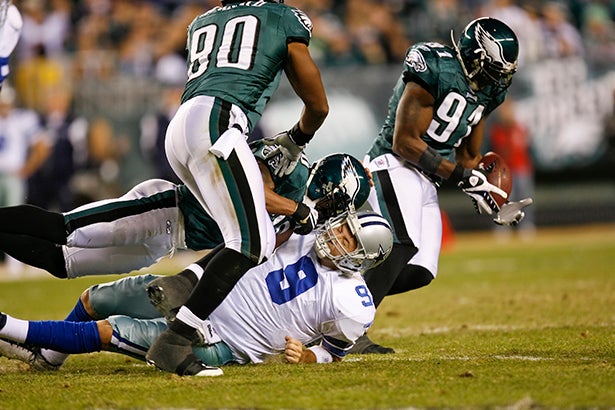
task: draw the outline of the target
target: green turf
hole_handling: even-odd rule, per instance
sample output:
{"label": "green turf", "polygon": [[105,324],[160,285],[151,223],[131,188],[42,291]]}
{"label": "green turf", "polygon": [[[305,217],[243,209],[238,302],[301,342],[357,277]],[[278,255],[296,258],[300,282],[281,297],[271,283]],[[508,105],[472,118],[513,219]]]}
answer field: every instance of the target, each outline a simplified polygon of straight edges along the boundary
{"label": "green turf", "polygon": [[[226,367],[224,376],[210,379],[182,378],[155,370],[136,360],[109,353],[72,356],[60,371],[52,373],[35,373],[24,364],[0,358],[0,409],[105,408],[247,408],[278,409],[474,408],[615,408],[615,226],[603,228],[588,228],[540,232],[534,240],[502,243],[490,235],[458,235],[453,248],[443,251],[439,276],[428,288],[387,298],[378,311],[376,323],[370,333],[372,338],[396,349],[396,355],[352,355],[339,364],[294,366],[282,363]],[[68,312],[83,289],[100,278],[87,278],[68,281],[47,278],[34,280],[0,282],[0,309],[20,318],[39,319],[60,319]]]}

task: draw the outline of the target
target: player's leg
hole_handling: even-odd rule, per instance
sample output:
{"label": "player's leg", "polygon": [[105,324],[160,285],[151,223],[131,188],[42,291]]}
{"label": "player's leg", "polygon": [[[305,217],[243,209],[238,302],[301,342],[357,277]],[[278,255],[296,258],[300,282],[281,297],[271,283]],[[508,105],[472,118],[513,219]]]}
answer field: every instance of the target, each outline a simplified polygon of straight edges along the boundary
{"label": "player's leg", "polygon": [[61,247],[65,260],[67,276],[69,278],[98,275],[124,274],[150,266],[155,263],[162,257],[169,254],[168,244],[161,247],[149,246],[151,242],[140,245],[97,248],[78,248],[63,246]]}
{"label": "player's leg", "polygon": [[0,337],[16,342],[69,353],[82,353],[100,351],[102,344],[105,340],[100,338],[105,335],[104,324],[92,321],[86,322],[51,321],[28,321],[15,318],[6,314],[0,313]]}
{"label": "player's leg", "polygon": [[159,277],[150,282],[147,288],[147,292],[151,303],[155,306],[157,310],[169,320],[173,320],[181,306],[186,303],[191,293],[202,276],[204,269],[215,255],[224,248],[224,244],[221,244],[209,252],[200,260],[190,265],[185,269],[176,275],[164,276]]}
{"label": "player's leg", "polygon": [[[166,319],[160,318],[143,320],[121,315],[119,316],[111,316],[107,320],[112,329],[112,334],[108,345],[103,345],[103,349],[120,353],[125,354],[140,360],[145,360],[145,356],[149,347],[159,336],[163,332],[167,329],[167,324]],[[210,366],[220,366],[228,364],[235,360],[230,349],[224,342],[219,342],[212,345],[195,346],[193,349],[194,354],[204,363]],[[223,374],[222,370],[218,369],[210,372],[209,376],[215,376]]]}
{"label": "player's leg", "polygon": [[392,253],[383,264],[365,273],[366,282],[377,306],[379,305],[397,279],[400,272],[417,252],[421,240],[423,209],[425,205],[424,188],[424,177],[415,171],[399,165],[395,168],[373,172],[374,187],[368,200],[372,208],[384,216],[390,222],[394,235],[394,247]]}
{"label": "player's leg", "polygon": [[[149,302],[145,291],[146,287],[156,276],[148,274],[127,277],[111,282],[91,286],[83,292],[72,310],[64,320],[70,322],[85,322],[104,319],[114,315],[126,315],[132,317],[144,319],[159,318],[160,314]],[[40,349],[34,352],[34,360],[41,359],[58,369],[70,355],[50,349]]]}
{"label": "player's leg", "polygon": [[0,233],[0,249],[16,259],[22,262],[37,268],[45,270],[55,277],[62,278],[67,278],[67,270],[63,252],[61,247],[50,241],[30,236]]}
{"label": "player's leg", "polygon": [[[366,281],[377,307],[384,297],[391,293],[391,289],[398,283],[402,274],[409,291],[411,286],[418,287],[428,284],[435,273],[430,273],[436,269],[439,250],[439,242],[435,251],[432,246],[433,238],[441,236],[440,221],[433,221],[434,209],[439,213],[436,191],[432,183],[414,169],[400,166],[385,170],[381,170],[373,173],[375,186],[370,197],[370,204],[372,208],[386,217],[393,228],[395,242],[392,253],[383,264],[367,272],[365,276]],[[392,349],[383,347],[374,343],[365,334],[353,347],[352,353],[393,353]],[[411,263],[415,264],[411,269],[408,264],[421,250],[432,259],[426,266],[421,266],[423,260]],[[425,261],[430,260],[426,256]],[[435,257],[435,268],[433,263]]]}
{"label": "player's leg", "polygon": [[0,231],[4,233],[26,235],[42,239],[58,244],[62,244],[66,243],[66,230],[64,224],[64,219],[61,213],[49,211],[32,205],[16,205],[18,206],[0,207]]}
{"label": "player's leg", "polygon": [[432,201],[423,207],[421,240],[419,250],[412,258],[402,269],[389,290],[387,296],[405,292],[419,288],[428,285],[436,277],[438,269],[438,261],[442,239],[441,211],[437,203]]}
{"label": "player's leg", "polygon": [[[201,337],[199,329],[203,322],[222,301],[246,271],[271,254],[275,240],[274,230],[265,207],[264,190],[258,165],[245,140],[224,141],[230,135],[223,133],[237,123],[244,130],[247,122],[242,112],[236,107],[217,99],[203,97],[182,106],[168,128],[166,148],[170,163],[174,170],[195,195],[204,208],[218,224],[224,237],[225,247],[214,256],[205,268],[202,277],[184,306],[180,308],[174,321],[170,322],[170,326],[150,348],[147,359],[161,369],[182,374],[201,374],[200,363],[192,352],[191,345],[200,341]],[[232,147],[227,158],[219,158],[209,151],[212,145],[226,142]],[[203,134],[204,129],[210,132],[209,138]]]}
{"label": "player's leg", "polygon": [[170,182],[158,179],[151,179],[137,185],[124,195],[118,198],[98,201],[84,205],[64,214],[67,235],[67,244],[72,247],[93,248],[116,246],[137,245],[151,241],[166,242],[167,251],[171,250],[177,242],[183,240],[182,230],[179,226],[179,211],[176,185]]}

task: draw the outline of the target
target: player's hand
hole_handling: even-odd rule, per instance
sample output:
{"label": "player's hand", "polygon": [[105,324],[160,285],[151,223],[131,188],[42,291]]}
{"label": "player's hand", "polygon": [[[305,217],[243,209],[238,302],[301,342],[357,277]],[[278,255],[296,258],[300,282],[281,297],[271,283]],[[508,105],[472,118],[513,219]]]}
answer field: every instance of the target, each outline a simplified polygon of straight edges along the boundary
{"label": "player's hand", "polygon": [[299,203],[296,210],[292,216],[296,223],[296,227],[294,228],[294,232],[300,235],[306,235],[310,233],[317,225],[318,221],[318,211],[314,208],[309,206],[304,203]]}
{"label": "player's hand", "polygon": [[493,220],[496,224],[506,226],[516,226],[522,221],[525,216],[523,209],[533,203],[533,198],[526,198],[516,202],[508,202],[503,205]]}
{"label": "player's hand", "polygon": [[265,156],[265,161],[277,155],[281,155],[278,163],[274,168],[274,174],[279,177],[292,173],[301,157],[304,146],[297,145],[292,138],[291,130],[280,133],[272,137],[263,139],[263,144],[271,146],[278,146]]}
{"label": "player's hand", "polygon": [[478,170],[468,170],[469,172],[459,181],[458,185],[462,190],[465,193],[472,198],[476,209],[479,214],[486,213],[490,215],[495,212],[496,213],[500,211],[500,209],[490,193],[496,193],[505,198],[509,197],[502,189],[488,182],[485,174]]}
{"label": "player's hand", "polygon": [[304,345],[300,341],[289,336],[285,336],[286,345],[285,346],[284,357],[287,362],[292,364],[296,364],[301,363],[303,352]]}

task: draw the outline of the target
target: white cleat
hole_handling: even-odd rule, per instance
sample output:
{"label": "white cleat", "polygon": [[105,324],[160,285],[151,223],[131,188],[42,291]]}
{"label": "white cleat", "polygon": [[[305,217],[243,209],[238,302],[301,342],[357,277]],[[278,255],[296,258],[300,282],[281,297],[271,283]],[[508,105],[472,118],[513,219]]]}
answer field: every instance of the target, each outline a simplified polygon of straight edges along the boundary
{"label": "white cleat", "polygon": [[13,360],[18,360],[23,362],[29,364],[32,369],[39,371],[57,371],[61,365],[55,365],[48,362],[40,353],[37,349],[30,349],[20,344],[2,339],[0,339],[0,355]]}

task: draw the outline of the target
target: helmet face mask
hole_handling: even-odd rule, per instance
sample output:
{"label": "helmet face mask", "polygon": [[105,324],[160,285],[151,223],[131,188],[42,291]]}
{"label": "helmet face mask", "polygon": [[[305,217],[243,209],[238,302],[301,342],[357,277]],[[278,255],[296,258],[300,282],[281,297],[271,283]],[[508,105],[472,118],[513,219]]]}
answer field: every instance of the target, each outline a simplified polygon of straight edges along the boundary
{"label": "helmet face mask", "polygon": [[[3,26],[6,20],[9,6],[12,4],[12,0],[0,0],[0,28]],[[0,40],[2,40],[1,37]]]}
{"label": "helmet face mask", "polygon": [[307,184],[307,197],[315,203],[315,208],[319,213],[319,220],[323,221],[336,216],[350,208],[358,209],[365,203],[369,195],[370,187],[370,179],[362,164],[355,158],[347,154],[330,154],[316,162],[312,167]]}
{"label": "helmet face mask", "polygon": [[476,91],[490,89],[498,92],[509,87],[513,76],[517,69],[517,63],[519,48],[518,40],[514,32],[504,23],[494,18],[484,17],[470,22],[463,31],[456,45],[451,31],[451,36],[457,56],[466,77],[472,89]]}
{"label": "helmet face mask", "polygon": [[[224,6],[231,3],[239,3],[248,0],[221,0],[222,5]],[[264,1],[275,3],[284,3],[284,0],[266,0]]]}
{"label": "helmet face mask", "polygon": [[[392,250],[393,238],[391,229],[387,221],[378,214],[371,211],[359,211],[349,210],[344,213],[328,220],[316,230],[316,240],[314,245],[317,255],[321,258],[327,258],[337,267],[342,274],[350,276],[357,273],[361,274],[383,262]],[[356,248],[351,250],[345,249],[338,236],[341,227],[346,224],[356,240]]]}

